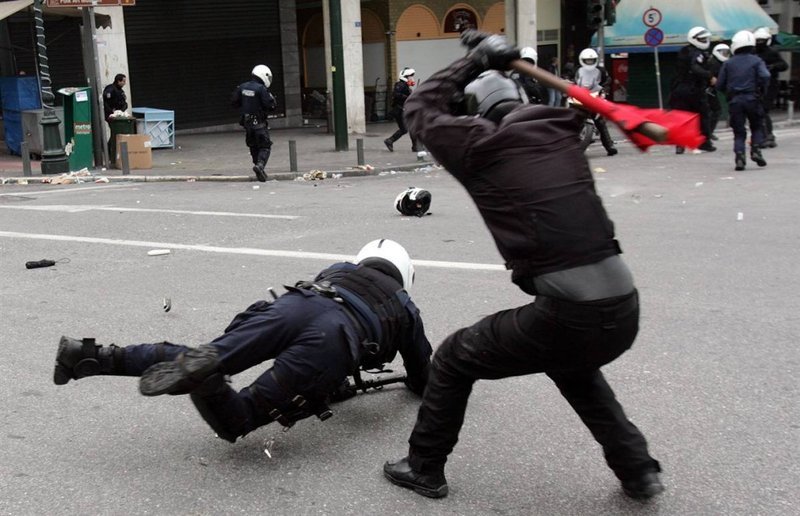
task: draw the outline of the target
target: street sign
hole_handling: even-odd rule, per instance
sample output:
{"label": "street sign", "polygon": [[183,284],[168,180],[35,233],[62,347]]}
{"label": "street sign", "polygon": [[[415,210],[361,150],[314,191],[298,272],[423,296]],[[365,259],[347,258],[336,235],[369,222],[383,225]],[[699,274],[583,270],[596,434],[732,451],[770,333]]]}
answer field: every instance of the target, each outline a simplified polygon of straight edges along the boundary
{"label": "street sign", "polygon": [[135,0],[46,0],[46,7],[92,7],[125,6],[135,6]]}
{"label": "street sign", "polygon": [[662,20],[662,14],[658,9],[654,8],[648,8],[644,13],[642,19],[644,24],[649,27],[654,27],[658,25]]}
{"label": "street sign", "polygon": [[647,45],[652,47],[656,47],[662,43],[664,38],[664,34],[662,30],[656,27],[652,27],[647,30],[644,36],[644,40]]}

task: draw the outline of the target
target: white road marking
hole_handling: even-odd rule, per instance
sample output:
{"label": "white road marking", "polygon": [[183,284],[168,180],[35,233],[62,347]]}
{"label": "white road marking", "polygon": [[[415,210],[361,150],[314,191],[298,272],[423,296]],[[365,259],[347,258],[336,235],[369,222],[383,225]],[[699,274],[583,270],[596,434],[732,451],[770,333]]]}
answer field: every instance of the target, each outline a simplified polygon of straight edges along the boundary
{"label": "white road marking", "polygon": [[180,214],[210,216],[244,217],[278,219],[292,220],[300,218],[300,216],[286,215],[278,215],[251,213],[221,212],[217,211],[202,211],[180,210],[136,208],[117,207],[104,205],[3,205],[0,209],[24,210],[37,211],[53,211],[73,213],[88,211],[138,212],[149,213]]}
{"label": "white road marking", "polygon": [[[353,260],[353,255],[263,249],[253,248],[236,248],[222,247],[198,244],[187,244],[116,239],[65,235],[56,235],[0,231],[0,237],[39,240],[44,240],[101,244],[122,246],[143,247],[154,249],[174,249],[218,253],[305,259],[314,259],[330,261],[344,261]],[[454,269],[461,269],[491,271],[507,271],[503,265],[493,264],[424,260],[411,260],[415,266]]]}
{"label": "white road marking", "polygon": [[88,190],[105,189],[110,189],[127,188],[135,186],[140,186],[139,184],[131,183],[130,184],[99,186],[88,186],[55,190],[47,190],[33,191],[21,190],[16,192],[0,193],[0,196],[12,196],[16,197],[32,195],[41,195],[54,194],[71,193],[84,192]]}

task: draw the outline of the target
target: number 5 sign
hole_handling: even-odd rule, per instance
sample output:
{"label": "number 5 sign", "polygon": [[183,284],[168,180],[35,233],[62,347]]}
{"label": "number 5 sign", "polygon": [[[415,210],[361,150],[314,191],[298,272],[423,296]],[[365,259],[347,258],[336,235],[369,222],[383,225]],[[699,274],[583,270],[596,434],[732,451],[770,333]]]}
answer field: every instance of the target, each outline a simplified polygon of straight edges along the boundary
{"label": "number 5 sign", "polygon": [[654,27],[658,25],[662,20],[662,14],[658,9],[654,8],[650,8],[644,12],[642,20],[645,25],[649,27]]}

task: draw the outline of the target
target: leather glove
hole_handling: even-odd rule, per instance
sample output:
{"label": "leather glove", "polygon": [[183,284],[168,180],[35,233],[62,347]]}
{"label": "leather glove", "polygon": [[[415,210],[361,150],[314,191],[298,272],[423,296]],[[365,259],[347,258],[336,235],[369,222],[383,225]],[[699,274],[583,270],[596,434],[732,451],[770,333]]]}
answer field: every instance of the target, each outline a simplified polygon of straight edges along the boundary
{"label": "leather glove", "polygon": [[490,33],[482,32],[475,29],[467,29],[460,35],[461,44],[465,46],[470,50],[474,49],[479,43],[491,35]]}
{"label": "leather glove", "polygon": [[508,43],[505,37],[497,35],[490,35],[479,42],[472,51],[468,54],[468,58],[485,69],[493,69],[503,71],[508,70],[512,61],[520,58],[520,52],[518,48]]}

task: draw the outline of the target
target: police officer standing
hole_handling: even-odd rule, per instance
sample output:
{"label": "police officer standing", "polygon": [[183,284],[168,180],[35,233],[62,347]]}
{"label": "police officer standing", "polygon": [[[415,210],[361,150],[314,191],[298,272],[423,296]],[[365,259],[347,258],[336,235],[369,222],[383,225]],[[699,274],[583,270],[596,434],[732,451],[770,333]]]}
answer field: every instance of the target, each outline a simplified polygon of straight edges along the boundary
{"label": "police officer standing", "polygon": [[[548,93],[547,88],[540,84],[537,80],[530,76],[515,71],[510,74],[511,78],[520,85],[527,96],[529,104],[547,104],[548,100]],[[538,53],[533,47],[523,47],[520,51],[521,59],[526,61],[535,66],[538,59]]]}
{"label": "police officer standing", "polygon": [[[462,33],[462,40],[473,51],[432,76],[407,100],[406,115],[410,131],[418,136],[435,159],[464,186],[482,216],[512,274],[511,281],[536,300],[520,307],[500,311],[448,336],[436,351],[406,458],[384,464],[384,474],[391,482],[429,497],[445,497],[449,491],[443,468],[458,439],[475,381],[543,372],[551,378],[603,448],[606,462],[620,480],[624,493],[633,498],[648,499],[662,491],[659,463],[649,455],[646,439],[627,417],[600,369],[630,348],[638,331],[639,303],[632,276],[621,257],[612,224],[595,189],[592,174],[578,138],[583,118],[574,110],[527,105],[513,81],[497,70],[504,71],[521,55],[500,36],[473,32]],[[468,117],[452,111],[448,99],[465,97]]]}
{"label": "police officer standing", "polygon": [[[589,90],[593,94],[605,96],[604,92],[609,80],[608,74],[603,66],[598,66],[599,56],[597,52],[591,48],[586,48],[580,52],[579,57],[580,66],[576,72],[574,82],[578,85]],[[599,115],[589,114],[586,116],[592,116],[600,136],[602,144],[606,151],[608,156],[615,156],[618,152],[610,135],[605,119]]]}
{"label": "police officer standing", "polygon": [[744,170],[746,165],[745,144],[747,133],[745,123],[749,122],[751,133],[751,159],[760,167],[768,165],[761,153],[761,147],[764,141],[764,107],[761,99],[769,84],[770,74],[763,60],[754,54],[756,42],[754,34],[748,31],[739,31],[733,36],[730,47],[733,55],[721,68],[716,87],[727,94],[729,109],[729,121],[734,134],[735,170]]}
{"label": "police officer standing", "polygon": [[[391,115],[395,120],[398,127],[397,131],[388,138],[383,141],[390,152],[394,151],[393,144],[400,138],[408,132],[405,124],[404,115],[404,107],[406,100],[411,94],[411,89],[415,84],[415,69],[406,67],[401,72],[399,76],[398,81],[394,84],[392,96],[392,104]],[[415,152],[420,150],[415,139],[411,136],[412,150]]]}
{"label": "police officer standing", "polygon": [[[231,442],[274,420],[287,428],[301,419],[314,415],[325,420],[330,414],[326,404],[330,394],[338,392],[348,375],[356,375],[359,369],[376,369],[393,360],[399,351],[407,373],[406,386],[420,396],[426,385],[431,347],[426,337],[419,311],[406,292],[413,282],[414,270],[409,256],[401,244],[382,238],[365,245],[356,257],[355,263],[341,262],[321,271],[313,281],[301,281],[273,302],[259,301],[235,317],[224,333],[210,343],[194,348],[165,342],[122,347],[97,345],[93,340],[62,337],[57,352],[53,382],[62,386],[71,380],[97,375],[140,376],[140,392],[146,396],[188,394],[201,416],[220,437]],[[274,364],[250,385],[237,393],[224,378],[274,358]]]}
{"label": "police officer standing", "polygon": [[252,79],[237,86],[232,98],[232,105],[241,111],[240,123],[246,130],[246,143],[249,148],[253,164],[253,169],[259,182],[264,182],[268,179],[265,170],[271,151],[272,142],[269,136],[267,114],[276,109],[276,100],[268,89],[272,81],[272,71],[265,65],[261,64],[254,67],[252,71]]}
{"label": "police officer standing", "polygon": [[[709,108],[705,92],[707,86],[714,86],[715,80],[708,68],[707,57],[704,51],[709,48],[711,33],[703,27],[697,27],[691,28],[687,34],[688,44],[681,48],[677,56],[676,75],[673,81],[669,102],[671,108],[700,114],[701,132],[706,138],[705,142],[697,148],[701,150],[710,152],[716,150],[711,141]],[[678,154],[682,154],[685,149],[679,146],[675,149]]]}
{"label": "police officer standing", "polygon": [[112,159],[111,167],[116,166],[112,157],[116,156],[115,141],[116,134],[111,123],[112,115],[117,111],[124,111],[128,109],[127,97],[124,88],[127,83],[126,75],[120,73],[115,76],[113,83],[107,85],[103,91],[103,97],[104,117],[110,128],[110,136],[107,144],[109,155]]}
{"label": "police officer standing", "polygon": [[[710,113],[709,128],[712,140],[718,139],[714,133],[718,123],[722,108],[717,89],[710,85],[706,90],[706,92]],[[720,43],[714,46],[709,59],[709,70],[714,78],[718,78],[719,72],[723,63],[729,59],[730,55],[730,46],[724,43]]]}
{"label": "police officer standing", "polygon": [[773,125],[769,112],[774,106],[777,96],[779,88],[779,82],[778,77],[780,73],[788,69],[788,65],[778,52],[771,48],[772,36],[767,28],[762,27],[753,32],[757,43],[755,52],[764,62],[771,76],[769,86],[762,98],[764,109],[765,136],[764,147],[775,148],[777,145],[773,132]]}

